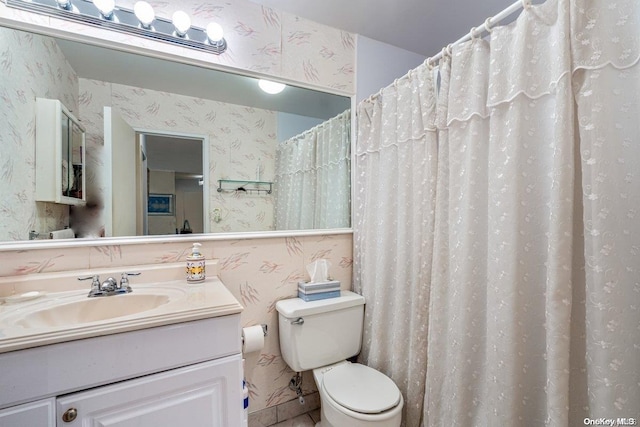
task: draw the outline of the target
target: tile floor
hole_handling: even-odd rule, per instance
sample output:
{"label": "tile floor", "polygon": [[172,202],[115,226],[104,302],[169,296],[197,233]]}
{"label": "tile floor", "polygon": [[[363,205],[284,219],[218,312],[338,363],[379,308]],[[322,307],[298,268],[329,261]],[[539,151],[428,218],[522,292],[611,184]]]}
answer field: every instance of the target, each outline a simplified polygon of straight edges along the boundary
{"label": "tile floor", "polygon": [[308,413],[300,415],[294,418],[275,424],[270,427],[314,427],[316,423],[320,421],[320,409],[317,409]]}
{"label": "tile floor", "polygon": [[305,396],[305,400],[303,404],[299,403],[298,398],[276,405],[249,414],[248,427],[314,427],[315,423],[320,420],[320,399],[318,391]]}

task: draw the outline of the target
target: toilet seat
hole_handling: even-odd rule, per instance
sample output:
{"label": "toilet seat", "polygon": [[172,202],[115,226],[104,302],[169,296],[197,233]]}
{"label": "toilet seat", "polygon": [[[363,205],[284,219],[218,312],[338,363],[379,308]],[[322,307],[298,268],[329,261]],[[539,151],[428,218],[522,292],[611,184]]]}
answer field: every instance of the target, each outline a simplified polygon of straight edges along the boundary
{"label": "toilet seat", "polygon": [[392,380],[380,372],[367,366],[355,363],[344,363],[324,373],[322,381],[322,386],[328,395],[338,404],[353,411],[364,414],[374,414],[386,411],[398,405],[401,399],[400,391]]}

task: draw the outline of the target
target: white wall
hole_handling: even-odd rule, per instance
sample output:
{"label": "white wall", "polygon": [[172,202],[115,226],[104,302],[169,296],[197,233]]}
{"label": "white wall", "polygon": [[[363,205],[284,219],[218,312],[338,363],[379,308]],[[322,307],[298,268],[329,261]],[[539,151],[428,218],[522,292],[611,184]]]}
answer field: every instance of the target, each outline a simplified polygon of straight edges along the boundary
{"label": "white wall", "polygon": [[359,35],[357,35],[356,52],[356,100],[359,102],[392,83],[395,79],[403,76],[410,70],[421,64],[426,58],[425,56],[418,54],[384,43]]}
{"label": "white wall", "polygon": [[290,138],[300,134],[325,121],[317,118],[310,117],[287,113],[279,112],[277,115],[277,142],[283,142]]}

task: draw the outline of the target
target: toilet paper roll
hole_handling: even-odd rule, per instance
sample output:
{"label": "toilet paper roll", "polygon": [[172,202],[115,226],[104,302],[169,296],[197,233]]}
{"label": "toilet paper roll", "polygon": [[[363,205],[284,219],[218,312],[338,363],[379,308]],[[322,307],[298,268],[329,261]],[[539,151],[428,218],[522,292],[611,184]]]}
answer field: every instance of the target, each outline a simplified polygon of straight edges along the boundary
{"label": "toilet paper roll", "polygon": [[242,329],[243,346],[242,351],[244,353],[248,353],[257,351],[261,350],[264,346],[264,332],[262,326],[258,325],[247,327]]}

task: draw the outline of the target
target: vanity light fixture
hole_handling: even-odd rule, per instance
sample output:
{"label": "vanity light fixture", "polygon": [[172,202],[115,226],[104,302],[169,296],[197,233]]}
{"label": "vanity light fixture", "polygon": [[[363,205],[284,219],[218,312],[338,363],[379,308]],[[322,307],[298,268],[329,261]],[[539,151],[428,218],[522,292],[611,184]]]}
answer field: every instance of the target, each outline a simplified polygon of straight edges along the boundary
{"label": "vanity light fixture", "polygon": [[265,92],[269,94],[277,94],[283,91],[286,86],[285,84],[271,81],[263,79],[259,79],[258,82],[259,87]]}
{"label": "vanity light fixture", "polygon": [[221,40],[223,40],[223,31],[222,27],[218,24],[213,22],[207,25],[206,30],[207,36],[210,42],[213,43],[217,43]]}
{"label": "vanity light fixture", "polygon": [[113,16],[113,12],[115,8],[115,0],[93,0],[94,4],[101,14],[105,19],[111,19]]}
{"label": "vanity light fixture", "polygon": [[136,17],[139,21],[141,26],[146,29],[151,29],[151,25],[155,18],[155,13],[152,6],[148,3],[144,1],[139,1],[134,4],[134,13]]}
{"label": "vanity light fixture", "polygon": [[207,51],[218,55],[224,53],[228,47],[223,35],[223,28],[217,23],[213,22],[207,25],[206,29],[192,26],[190,17],[183,11],[175,12],[171,20],[156,16],[152,6],[145,1],[138,1],[132,10],[117,6],[114,0],[5,0],[8,7],[19,9],[109,29],[195,49]]}
{"label": "vanity light fixture", "polygon": [[181,37],[185,37],[188,31],[191,27],[191,20],[187,13],[179,10],[174,13],[172,17],[172,22],[175,28],[176,34]]}

